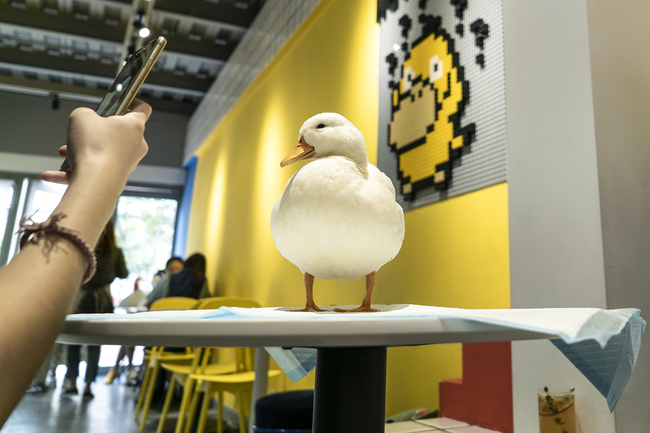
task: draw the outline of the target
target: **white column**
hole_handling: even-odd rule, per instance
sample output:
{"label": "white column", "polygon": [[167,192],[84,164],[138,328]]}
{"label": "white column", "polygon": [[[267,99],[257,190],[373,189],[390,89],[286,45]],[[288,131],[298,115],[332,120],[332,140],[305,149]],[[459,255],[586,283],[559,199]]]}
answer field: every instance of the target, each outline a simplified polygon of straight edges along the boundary
{"label": "white column", "polygon": [[[606,307],[606,301],[590,64],[586,0],[504,0],[504,32],[506,75],[511,303],[513,308],[552,307]],[[536,389],[546,387],[576,387],[579,431],[593,433],[614,433],[614,416],[609,413],[605,400],[548,341],[516,342],[512,345],[514,421],[515,432],[538,432]]]}

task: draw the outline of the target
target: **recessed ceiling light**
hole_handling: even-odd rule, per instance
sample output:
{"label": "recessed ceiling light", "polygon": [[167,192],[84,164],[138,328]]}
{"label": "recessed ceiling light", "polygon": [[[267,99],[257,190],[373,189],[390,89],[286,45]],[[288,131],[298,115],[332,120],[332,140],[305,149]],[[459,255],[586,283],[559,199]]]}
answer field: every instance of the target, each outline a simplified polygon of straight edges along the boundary
{"label": "recessed ceiling light", "polygon": [[145,38],[150,35],[150,30],[146,27],[142,27],[139,31],[138,33],[141,38]]}
{"label": "recessed ceiling light", "polygon": [[26,9],[27,7],[26,3],[23,1],[11,1],[10,4],[13,7],[21,9]]}

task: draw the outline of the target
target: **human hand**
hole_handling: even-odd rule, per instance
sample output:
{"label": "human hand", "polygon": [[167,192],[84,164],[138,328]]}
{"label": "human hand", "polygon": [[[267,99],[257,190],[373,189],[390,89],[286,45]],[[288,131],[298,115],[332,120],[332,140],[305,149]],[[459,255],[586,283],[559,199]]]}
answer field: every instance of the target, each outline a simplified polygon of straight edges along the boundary
{"label": "human hand", "polygon": [[79,108],[73,111],[70,117],[68,129],[67,145],[59,148],[59,154],[64,157],[68,157],[73,168],[73,172],[47,171],[42,174],[42,179],[52,182],[68,184],[78,178],[85,178],[89,176],[98,176],[117,183],[125,182],[129,175],[148,151],[148,147],[143,135],[145,128],[145,124],[151,113],[151,107],[142,101],[135,99],[131,105],[128,112],[122,116],[101,117],[89,108]]}

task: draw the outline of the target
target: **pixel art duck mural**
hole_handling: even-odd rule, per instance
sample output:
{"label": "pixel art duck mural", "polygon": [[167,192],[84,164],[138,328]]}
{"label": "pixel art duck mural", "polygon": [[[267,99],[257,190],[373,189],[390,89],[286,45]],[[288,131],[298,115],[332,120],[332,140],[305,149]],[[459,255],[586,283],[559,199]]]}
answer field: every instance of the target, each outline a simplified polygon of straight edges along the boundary
{"label": "pixel art duck mural", "polygon": [[[407,42],[401,45],[407,53],[402,66],[400,79],[392,82],[392,113],[388,132],[389,146],[398,156],[398,174],[401,185],[401,192],[407,200],[413,200],[417,191],[433,186],[439,191],[445,191],[450,185],[453,175],[453,161],[460,159],[475,138],[475,124],[462,125],[464,109],[469,100],[469,84],[464,78],[464,70],[460,64],[458,54],[454,49],[454,40],[441,26],[441,17],[422,14],[419,18],[422,28],[422,35],[412,43],[409,52]],[[403,30],[402,34],[406,39],[412,21],[405,15],[399,22]],[[397,58],[389,56],[386,60],[394,74],[397,64]]]}

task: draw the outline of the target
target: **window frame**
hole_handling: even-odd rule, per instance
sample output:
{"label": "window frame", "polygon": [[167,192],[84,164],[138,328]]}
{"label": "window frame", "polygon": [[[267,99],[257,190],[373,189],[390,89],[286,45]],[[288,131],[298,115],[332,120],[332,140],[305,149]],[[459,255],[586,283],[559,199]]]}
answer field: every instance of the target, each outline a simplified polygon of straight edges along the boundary
{"label": "window frame", "polygon": [[[24,212],[27,200],[34,188],[34,181],[42,180],[38,175],[31,173],[21,173],[0,171],[0,179],[13,180],[15,184],[15,189],[8,214],[4,240],[0,246],[0,268],[4,267],[13,256],[17,253],[18,245],[17,237],[13,236],[19,228],[20,218]],[[174,233],[172,245],[172,252],[176,246],[179,214],[184,185],[165,185],[137,182],[128,182],[120,196],[125,196],[175,200],[177,204],[176,213],[174,220]],[[117,202],[111,219],[116,222],[117,212]]]}
{"label": "window frame", "polygon": [[5,266],[8,263],[10,252],[17,248],[17,241],[14,235],[19,228],[20,219],[18,215],[23,213],[25,201],[31,185],[30,178],[35,178],[34,176],[4,172],[0,172],[0,179],[13,180],[15,188],[7,217],[7,222],[2,243],[0,246],[0,268]]}

